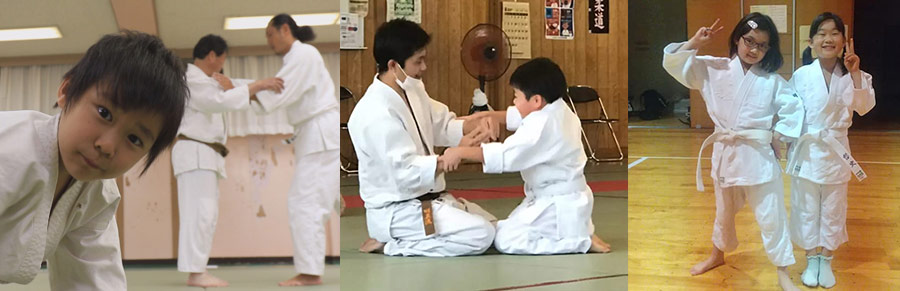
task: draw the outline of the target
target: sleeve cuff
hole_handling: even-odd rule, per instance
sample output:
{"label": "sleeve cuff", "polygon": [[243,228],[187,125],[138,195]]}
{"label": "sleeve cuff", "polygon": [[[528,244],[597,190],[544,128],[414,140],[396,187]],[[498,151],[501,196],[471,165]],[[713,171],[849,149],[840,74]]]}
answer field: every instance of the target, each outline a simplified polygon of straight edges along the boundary
{"label": "sleeve cuff", "polygon": [[448,142],[449,140],[453,146],[458,145],[461,140],[463,136],[463,127],[465,120],[455,119],[449,122],[447,126],[447,136]]}
{"label": "sleeve cuff", "polygon": [[521,124],[522,119],[521,115],[518,111],[515,106],[509,106],[506,111],[506,124],[507,130],[512,131],[516,131]]}
{"label": "sleeve cuff", "polygon": [[435,174],[437,167],[437,155],[431,155],[429,156],[422,156],[416,157],[413,163],[416,168],[421,169],[421,174],[420,179],[421,183],[420,187],[424,188],[423,190],[433,189],[435,185]]}
{"label": "sleeve cuff", "polygon": [[671,43],[667,45],[664,49],[664,53],[667,54],[692,54],[690,55],[696,54],[697,50],[696,49],[688,50],[680,50],[682,46],[686,44],[688,42],[684,41],[686,42]]}
{"label": "sleeve cuff", "polygon": [[[257,98],[260,108],[264,112],[269,112],[273,110],[275,106],[275,104],[277,97],[273,92],[265,90],[256,93]],[[248,89],[248,95],[249,93],[249,87]]]}
{"label": "sleeve cuff", "polygon": [[233,91],[235,89],[242,91],[240,95],[242,100],[240,102],[241,106],[236,109],[238,110],[244,110],[248,108],[251,104],[253,102],[250,102],[249,97],[250,97],[248,85],[241,85],[234,88],[233,87]]}
{"label": "sleeve cuff", "polygon": [[267,113],[263,107],[261,106],[259,102],[250,102],[250,107],[254,112],[255,113],[259,115],[262,115]]}
{"label": "sleeve cuff", "polygon": [[484,160],[483,167],[483,173],[503,173],[503,147],[502,143],[486,143],[481,145]]}

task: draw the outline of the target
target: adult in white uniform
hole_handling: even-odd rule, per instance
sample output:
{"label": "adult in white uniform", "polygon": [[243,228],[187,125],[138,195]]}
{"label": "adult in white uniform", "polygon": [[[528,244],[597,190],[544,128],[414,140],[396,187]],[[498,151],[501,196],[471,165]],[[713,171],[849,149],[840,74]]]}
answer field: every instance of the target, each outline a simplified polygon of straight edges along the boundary
{"label": "adult in white uniform", "polygon": [[188,64],[185,76],[191,96],[186,108],[177,139],[172,151],[172,164],[178,187],[179,225],[178,271],[190,273],[187,286],[210,287],[223,287],[229,285],[226,281],[209,274],[206,268],[212,245],[218,213],[218,179],[226,178],[224,159],[226,139],[224,112],[249,108],[249,97],[262,90],[280,91],[283,87],[282,80],[275,78],[266,79],[235,87],[228,78],[218,73],[223,68],[227,55],[228,46],[225,40],[218,36],[210,34],[200,39],[194,48],[193,54],[194,60],[193,64]]}
{"label": "adult in white uniform", "polygon": [[265,91],[256,94],[262,110],[269,112],[283,107],[287,112],[289,122],[294,126],[295,173],[288,195],[288,206],[294,249],[294,265],[298,275],[279,284],[283,286],[310,285],[321,284],[321,277],[324,272],[325,248],[326,242],[324,224],[336,206],[339,196],[339,105],[334,85],[321,55],[316,48],[306,43],[315,37],[310,27],[298,27],[288,14],[279,14],[272,19],[266,29],[268,44],[276,53],[283,56],[283,66],[275,76],[284,80],[284,90],[280,93]]}
{"label": "adult in white uniform", "polygon": [[455,197],[444,191],[446,186],[438,157],[434,152],[434,146],[476,145],[494,134],[475,136],[478,120],[466,121],[460,120],[443,104],[429,97],[420,78],[425,71],[425,49],[430,37],[417,24],[397,18],[384,24],[376,32],[374,42],[374,54],[378,69],[376,77],[352,112],[348,124],[350,135],[359,160],[360,195],[365,203],[368,233],[376,247],[363,246],[362,251],[371,251],[383,247],[383,254],[398,256],[456,256],[481,254],[490,246],[494,238],[495,230],[491,222],[495,218],[475,204]]}
{"label": "adult in white uniform", "polygon": [[[854,54],[853,42],[845,42],[845,28],[842,20],[837,15],[827,12],[818,16],[812,23],[810,34],[810,48],[817,53],[819,59],[797,69],[789,81],[803,100],[806,116],[800,141],[792,146],[787,172],[792,176],[791,187],[791,217],[790,224],[792,241],[806,251],[808,265],[801,277],[803,284],[811,287],[822,286],[829,289],[836,284],[831,265],[834,251],[848,239],[846,228],[847,198],[847,186],[852,175],[862,180],[866,175],[852,157],[846,131],[852,125],[853,111],[863,116],[875,106],[875,94],[872,84],[872,76],[859,69],[859,57]],[[842,58],[841,49],[847,47]]]}
{"label": "adult in white uniform", "polygon": [[120,195],[114,178],[120,176],[146,156],[145,171],[160,153],[173,142],[182,116],[187,93],[181,61],[155,37],[143,33],[126,32],[105,36],[88,50],[83,58],[65,76],[58,93],[58,104],[63,112],[53,117],[37,111],[20,111],[0,112],[0,231],[0,283],[27,284],[35,278],[43,261],[47,261],[51,290],[127,290],[115,217]]}
{"label": "adult in white uniform", "polygon": [[516,132],[501,143],[489,143],[476,147],[457,147],[447,149],[441,158],[447,170],[453,170],[461,159],[484,162],[484,173],[520,172],[525,183],[525,199],[507,218],[498,222],[494,246],[499,252],[511,254],[552,254],[596,252],[609,252],[609,246],[593,234],[591,215],[593,203],[593,191],[589,188],[584,175],[584,167],[587,161],[581,140],[581,121],[568,107],[562,98],[566,93],[566,79],[560,67],[547,58],[537,58],[518,67],[509,79],[515,93],[514,105],[505,111],[480,113],[497,119],[507,125],[507,129]]}
{"label": "adult in white uniform", "polygon": [[[709,258],[690,269],[693,275],[701,274],[724,263],[724,253],[735,249],[738,245],[734,222],[735,213],[748,201],[753,210],[760,228],[763,244],[769,259],[776,266],[780,286],[786,290],[796,290],[785,268],[795,263],[789,236],[787,216],[784,204],[781,170],[771,143],[788,142],[799,137],[803,116],[801,101],[782,77],[775,72],[782,64],[777,30],[769,17],[758,13],[750,13],[738,22],[729,39],[731,58],[697,56],[697,49],[708,43],[716,30],[716,22],[710,27],[702,27],[687,43],[674,43],[665,47],[663,65],[667,72],[687,88],[700,90],[716,131],[704,141],[700,151],[709,144],[713,145],[711,176],[714,182],[716,202],[716,218],[712,234],[713,249]],[[699,156],[696,175],[698,190],[703,191]]]}

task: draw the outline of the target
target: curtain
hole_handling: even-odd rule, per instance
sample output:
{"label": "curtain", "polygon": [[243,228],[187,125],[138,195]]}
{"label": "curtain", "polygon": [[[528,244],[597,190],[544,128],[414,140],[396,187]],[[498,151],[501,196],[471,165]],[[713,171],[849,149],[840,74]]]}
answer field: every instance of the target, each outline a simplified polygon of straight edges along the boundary
{"label": "curtain", "polygon": [[[56,103],[58,89],[63,76],[74,64],[64,65],[45,65],[0,67],[0,111],[15,110],[37,110],[51,115],[58,114],[59,110],[52,107]],[[255,113],[250,109],[225,114],[227,134],[231,136],[263,135],[278,134],[293,134],[293,128],[288,122],[287,116],[284,110],[279,110],[262,116]],[[275,55],[245,56],[228,57],[223,71],[227,77],[253,80],[273,77],[282,66],[282,57]],[[335,89],[335,99],[338,95],[340,59],[338,52],[323,53],[325,65],[332,77]]]}
{"label": "curtain", "polygon": [[57,93],[63,76],[74,64],[64,65],[40,65],[28,66],[0,67],[0,111],[19,110],[31,110],[40,111],[52,115],[58,113],[59,109],[52,108],[57,100]]}

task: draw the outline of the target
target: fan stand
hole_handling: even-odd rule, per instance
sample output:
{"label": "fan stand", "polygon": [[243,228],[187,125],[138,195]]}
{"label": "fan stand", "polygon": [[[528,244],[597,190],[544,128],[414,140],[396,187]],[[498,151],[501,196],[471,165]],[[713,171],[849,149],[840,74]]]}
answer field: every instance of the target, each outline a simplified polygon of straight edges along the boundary
{"label": "fan stand", "polygon": [[[483,53],[485,59],[492,61],[496,59],[497,55],[497,48],[494,46],[488,46],[484,48]],[[486,79],[484,75],[479,75],[478,77],[480,89],[483,92],[485,92],[485,87]]]}
{"label": "fan stand", "polygon": [[485,85],[486,81],[484,75],[479,75],[478,79],[479,83],[479,87],[482,92],[485,92]]}

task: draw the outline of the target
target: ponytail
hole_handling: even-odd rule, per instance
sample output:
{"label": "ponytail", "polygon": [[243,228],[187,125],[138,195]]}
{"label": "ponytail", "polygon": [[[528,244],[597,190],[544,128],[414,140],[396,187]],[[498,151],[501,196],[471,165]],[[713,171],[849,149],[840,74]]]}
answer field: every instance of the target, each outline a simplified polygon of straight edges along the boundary
{"label": "ponytail", "polygon": [[301,42],[306,43],[315,39],[315,34],[310,26],[305,26],[299,27],[291,16],[285,13],[274,16],[270,22],[276,29],[280,28],[283,25],[287,25],[291,32],[292,36]]}
{"label": "ponytail", "polygon": [[304,26],[300,27],[294,26],[294,28],[292,28],[292,33],[296,39],[297,38],[300,42],[306,43],[315,39],[316,35],[315,34],[310,26]]}
{"label": "ponytail", "polygon": [[808,65],[812,63],[814,61],[813,60],[811,52],[811,48],[808,47],[803,51],[802,56],[802,65]]}

